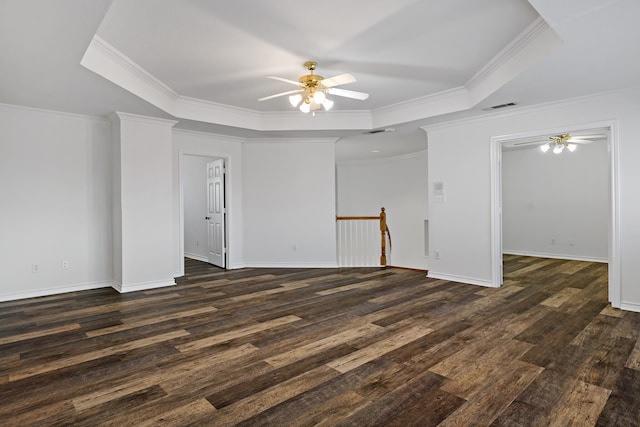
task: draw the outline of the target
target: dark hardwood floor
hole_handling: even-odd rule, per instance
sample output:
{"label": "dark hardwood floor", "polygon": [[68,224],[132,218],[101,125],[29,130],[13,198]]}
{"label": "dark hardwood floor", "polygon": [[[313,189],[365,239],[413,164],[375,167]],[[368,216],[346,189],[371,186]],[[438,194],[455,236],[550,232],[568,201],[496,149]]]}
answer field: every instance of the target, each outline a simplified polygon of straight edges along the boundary
{"label": "dark hardwood floor", "polygon": [[493,289],[426,278],[422,272],[397,269],[254,269],[227,271],[187,259],[187,276],[178,286],[123,295],[104,289],[0,303],[0,424],[4,426],[52,425],[113,426],[199,425],[298,426],[489,426],[639,426],[640,417],[640,314],[612,309],[607,302],[607,264],[505,256],[505,286]]}

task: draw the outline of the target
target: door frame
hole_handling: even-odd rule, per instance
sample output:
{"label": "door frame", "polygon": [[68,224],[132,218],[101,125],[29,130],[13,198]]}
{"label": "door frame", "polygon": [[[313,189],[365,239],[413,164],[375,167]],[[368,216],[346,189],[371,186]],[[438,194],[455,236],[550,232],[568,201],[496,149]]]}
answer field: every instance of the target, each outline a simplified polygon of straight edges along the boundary
{"label": "door frame", "polygon": [[491,150],[491,244],[492,286],[500,287],[503,281],[502,248],[502,147],[504,143],[516,139],[525,138],[557,133],[574,132],[587,129],[608,128],[609,132],[608,148],[609,182],[608,248],[608,297],[613,307],[620,308],[621,304],[620,255],[619,214],[619,172],[618,149],[618,125],[616,120],[595,122],[544,130],[493,137],[490,144]]}
{"label": "door frame", "polygon": [[[228,172],[230,161],[228,156],[205,152],[197,150],[192,150],[178,149],[178,188],[179,200],[178,223],[178,255],[180,259],[179,268],[181,269],[175,273],[179,277],[184,276],[185,272],[184,259],[184,201],[183,178],[184,164],[183,160],[185,155],[224,159],[225,168]],[[225,241],[226,255],[225,269],[229,269],[231,258],[229,247],[229,225],[231,213],[229,204],[230,200],[230,186],[226,184],[225,195],[225,206],[226,212],[224,224],[225,230]],[[227,178],[230,176],[227,173]]]}

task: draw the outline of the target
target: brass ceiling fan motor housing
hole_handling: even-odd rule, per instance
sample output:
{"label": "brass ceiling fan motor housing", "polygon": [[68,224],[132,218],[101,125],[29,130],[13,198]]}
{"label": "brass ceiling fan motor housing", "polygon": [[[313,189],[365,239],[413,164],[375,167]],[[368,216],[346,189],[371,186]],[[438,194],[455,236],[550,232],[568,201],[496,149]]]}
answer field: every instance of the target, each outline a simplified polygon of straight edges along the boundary
{"label": "brass ceiling fan motor housing", "polygon": [[312,96],[315,91],[321,86],[321,82],[324,78],[323,76],[312,74],[316,68],[317,64],[318,63],[311,61],[305,63],[305,67],[309,70],[310,74],[301,76],[298,80],[304,87],[308,94]]}
{"label": "brass ceiling fan motor housing", "polygon": [[569,134],[558,134],[560,135],[550,137],[549,139],[553,142],[557,144],[563,144],[569,140],[571,138]]}

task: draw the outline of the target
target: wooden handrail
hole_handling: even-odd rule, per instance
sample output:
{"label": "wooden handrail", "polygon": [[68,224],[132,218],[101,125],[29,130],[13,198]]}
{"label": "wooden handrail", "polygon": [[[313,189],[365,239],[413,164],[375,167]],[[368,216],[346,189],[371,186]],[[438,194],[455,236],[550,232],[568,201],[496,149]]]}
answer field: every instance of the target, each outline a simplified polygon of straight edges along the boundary
{"label": "wooden handrail", "polygon": [[336,221],[343,220],[380,220],[381,242],[381,247],[380,266],[386,266],[387,262],[386,257],[386,245],[385,232],[389,239],[389,247],[391,250],[391,239],[390,232],[388,226],[386,222],[386,215],[385,208],[382,206],[381,211],[379,216],[336,216]]}
{"label": "wooden handrail", "polygon": [[336,216],[336,220],[379,220],[381,216]]}

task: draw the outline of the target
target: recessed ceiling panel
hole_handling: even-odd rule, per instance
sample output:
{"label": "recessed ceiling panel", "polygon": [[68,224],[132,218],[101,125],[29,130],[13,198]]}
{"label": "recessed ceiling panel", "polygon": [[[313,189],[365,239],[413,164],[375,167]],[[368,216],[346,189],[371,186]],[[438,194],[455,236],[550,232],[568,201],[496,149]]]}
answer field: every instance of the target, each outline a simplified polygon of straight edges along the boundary
{"label": "recessed ceiling panel", "polygon": [[259,102],[258,98],[292,89],[286,83],[267,79],[265,75],[275,75],[294,80],[306,73],[303,63],[310,59],[318,62],[317,74],[327,77],[350,72],[358,81],[343,88],[371,93],[367,101],[340,99],[333,107],[338,110],[373,110],[465,85],[473,76],[539,16],[526,0],[395,0],[357,0],[304,3],[294,0],[239,0],[220,2],[200,0],[115,0],[97,32],[99,36],[180,95],[257,111],[282,111],[290,109],[286,97]]}

